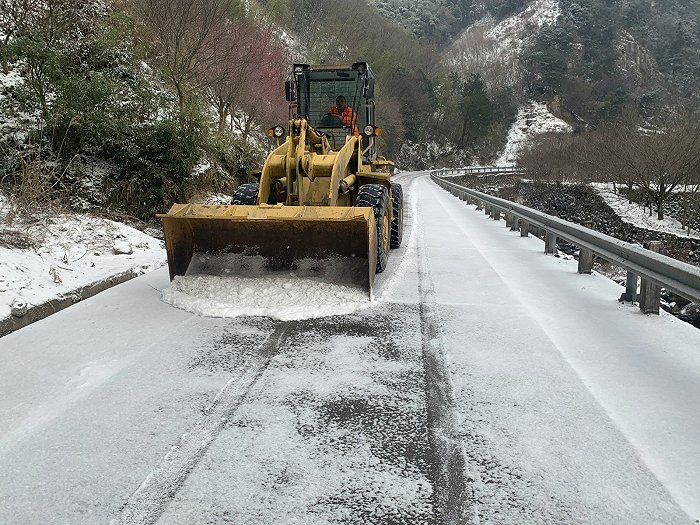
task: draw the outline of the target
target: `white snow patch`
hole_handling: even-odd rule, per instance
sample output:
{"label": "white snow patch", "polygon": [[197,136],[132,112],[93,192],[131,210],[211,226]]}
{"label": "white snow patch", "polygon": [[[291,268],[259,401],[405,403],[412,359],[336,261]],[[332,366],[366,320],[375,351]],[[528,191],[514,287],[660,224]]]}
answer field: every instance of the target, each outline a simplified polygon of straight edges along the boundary
{"label": "white snow patch", "polygon": [[298,320],[348,314],[370,306],[371,300],[366,290],[357,285],[361,265],[357,263],[353,269],[346,259],[298,260],[295,271],[271,271],[266,269],[266,260],[260,256],[228,255],[195,255],[186,275],[176,277],[162,295],[164,302],[198,315],[210,317],[264,316],[282,320]]}
{"label": "white snow patch", "polygon": [[202,175],[211,169],[211,162],[207,159],[202,159],[192,170],[192,176]]}
{"label": "white snow patch", "polygon": [[531,33],[532,31],[540,28],[545,25],[551,25],[556,22],[561,13],[558,0],[535,0],[523,11],[513,16],[504,19],[487,32],[486,35],[498,41],[503,50],[509,49],[513,53],[519,51],[523,45],[523,37],[525,32]]}
{"label": "white snow patch", "polygon": [[[31,307],[76,291],[82,287],[130,270],[141,274],[164,265],[166,257],[161,241],[123,224],[105,219],[81,215],[61,215],[53,218],[47,218],[31,226],[13,227],[0,223],[0,238],[11,239],[20,236],[34,245],[34,249],[0,246],[0,320],[11,315],[12,303],[19,299],[26,302]],[[116,244],[131,245],[133,254],[114,256],[113,249]],[[8,204],[0,198],[0,209],[7,212]],[[0,211],[0,222],[4,214]]]}
{"label": "white snow patch", "polygon": [[129,255],[133,254],[133,248],[129,242],[123,241],[116,241],[113,246],[113,253],[116,255]]}
{"label": "white snow patch", "polygon": [[[13,87],[23,84],[24,80],[17,69],[12,69],[6,74],[0,71],[0,85],[2,88]],[[2,94],[2,89],[0,89],[0,97]]]}
{"label": "white snow patch", "polygon": [[568,133],[573,131],[572,127],[564,121],[556,117],[550,112],[545,103],[532,101],[518,111],[516,119],[508,133],[506,146],[495,162],[495,166],[513,166],[529,141],[537,135],[547,133]]}
{"label": "white snow patch", "polygon": [[196,204],[219,205],[229,205],[231,202],[231,195],[223,193],[214,193],[212,194],[208,194],[196,196],[190,199],[190,203]]}
{"label": "white snow patch", "polygon": [[679,221],[671,217],[667,217],[662,220],[658,219],[655,212],[650,216],[647,209],[641,205],[635,202],[630,203],[626,197],[618,194],[614,191],[614,187],[612,183],[592,183],[591,185],[622,220],[641,228],[668,233],[681,237],[700,239],[700,235],[694,234],[688,235],[687,230],[683,228]]}
{"label": "white snow patch", "polygon": [[0,137],[3,137],[5,141],[14,141],[18,143],[24,142],[28,135],[27,123],[32,121],[31,116],[24,112],[20,111],[16,108],[8,108],[12,90],[24,83],[24,79],[19,72],[19,68],[11,69],[6,75],[0,70],[0,113]]}
{"label": "white snow patch", "polygon": [[520,85],[523,74],[523,70],[519,60],[520,53],[543,26],[555,24],[561,12],[558,0],[533,0],[525,10],[497,23],[490,15],[478,21],[464,31],[446,54],[444,61],[447,66],[458,71],[465,77],[472,73],[481,73],[487,83],[510,86]]}

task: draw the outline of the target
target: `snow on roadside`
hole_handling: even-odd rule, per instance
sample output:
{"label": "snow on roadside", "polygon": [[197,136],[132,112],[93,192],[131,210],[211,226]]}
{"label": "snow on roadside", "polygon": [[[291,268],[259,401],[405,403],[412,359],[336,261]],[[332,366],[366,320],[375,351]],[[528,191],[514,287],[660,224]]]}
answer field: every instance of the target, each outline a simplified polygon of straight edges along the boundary
{"label": "snow on roadside", "polygon": [[592,183],[591,185],[623,221],[645,229],[667,233],[682,237],[700,239],[700,235],[697,233],[689,235],[678,220],[671,217],[667,217],[662,220],[657,219],[656,213],[650,216],[643,206],[634,202],[630,203],[626,197],[615,193],[613,183]]}
{"label": "snow on roadside", "polygon": [[556,117],[550,112],[545,103],[532,101],[519,110],[516,119],[508,133],[506,146],[495,162],[495,166],[513,166],[528,143],[537,135],[548,133],[568,133],[573,131],[572,127],[564,121]]}
{"label": "snow on roadside", "polygon": [[167,258],[161,241],[126,225],[105,219],[81,215],[62,215],[44,219],[30,228],[13,228],[0,223],[0,241],[4,238],[24,239],[23,243],[34,247],[19,248],[0,243],[0,320],[11,315],[11,305],[18,299],[31,307],[76,291],[85,286],[130,270],[141,274],[162,266]]}

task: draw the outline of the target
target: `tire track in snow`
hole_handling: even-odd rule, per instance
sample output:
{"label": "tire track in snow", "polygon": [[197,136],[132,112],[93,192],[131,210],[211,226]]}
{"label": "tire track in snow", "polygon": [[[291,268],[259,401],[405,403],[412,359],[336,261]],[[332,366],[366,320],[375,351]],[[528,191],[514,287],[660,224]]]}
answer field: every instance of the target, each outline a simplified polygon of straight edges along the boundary
{"label": "tire track in snow", "polygon": [[469,484],[466,455],[459,429],[455,398],[440,326],[440,315],[433,282],[430,273],[428,260],[424,247],[424,236],[418,217],[418,191],[412,199],[412,215],[415,221],[413,227],[418,235],[417,252],[418,265],[421,329],[426,391],[426,402],[431,444],[434,456],[433,475],[435,507],[441,518],[441,522],[448,525],[457,524],[473,525],[479,522],[473,491]]}
{"label": "tire track in snow", "polygon": [[230,378],[205,411],[205,415],[192,426],[169,451],[159,465],[155,467],[122,507],[120,517],[110,521],[110,525],[143,525],[155,523],[163,513],[170,502],[211,445],[241,404],[250,390],[261,376],[272,358],[276,355],[287,333],[294,329],[296,322],[291,321],[280,323],[259,348],[256,355],[241,373]]}

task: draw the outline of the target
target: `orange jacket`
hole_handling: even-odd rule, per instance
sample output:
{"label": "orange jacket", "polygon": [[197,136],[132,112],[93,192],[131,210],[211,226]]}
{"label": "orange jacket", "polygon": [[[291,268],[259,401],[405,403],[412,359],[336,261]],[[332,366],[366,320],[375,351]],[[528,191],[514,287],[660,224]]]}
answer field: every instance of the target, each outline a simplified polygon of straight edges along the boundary
{"label": "orange jacket", "polygon": [[340,116],[342,122],[344,126],[352,126],[354,131],[355,126],[356,116],[353,112],[351,107],[346,106],[341,113],[336,106],[330,107],[329,113]]}

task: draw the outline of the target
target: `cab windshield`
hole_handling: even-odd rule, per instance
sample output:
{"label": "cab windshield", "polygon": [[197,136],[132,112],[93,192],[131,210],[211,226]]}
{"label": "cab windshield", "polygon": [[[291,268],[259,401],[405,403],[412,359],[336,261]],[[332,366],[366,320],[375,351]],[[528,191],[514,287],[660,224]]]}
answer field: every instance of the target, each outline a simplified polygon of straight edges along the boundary
{"label": "cab windshield", "polygon": [[[305,117],[313,127],[323,130],[337,128],[343,128],[340,118],[330,115],[332,109],[336,104],[336,98],[342,95],[346,100],[348,105],[356,114],[356,127],[361,130],[366,123],[366,112],[362,95],[363,83],[356,70],[334,70],[332,71],[306,71],[299,78],[299,115]],[[352,133],[351,129],[346,128],[346,133]]]}

